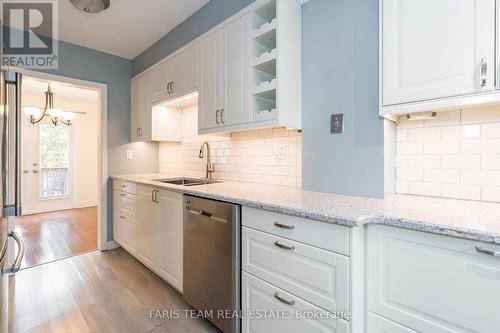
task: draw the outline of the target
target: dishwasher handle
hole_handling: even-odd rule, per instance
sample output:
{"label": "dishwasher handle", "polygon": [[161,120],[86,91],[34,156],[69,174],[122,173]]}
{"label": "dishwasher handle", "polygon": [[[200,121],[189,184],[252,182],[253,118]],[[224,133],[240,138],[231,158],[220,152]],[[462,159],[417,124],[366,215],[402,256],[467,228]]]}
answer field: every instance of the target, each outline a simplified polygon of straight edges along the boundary
{"label": "dishwasher handle", "polygon": [[215,216],[211,213],[200,209],[194,209],[190,207],[186,206],[185,211],[191,214],[192,214],[205,217],[215,221],[223,223],[227,223],[227,219],[225,218]]}

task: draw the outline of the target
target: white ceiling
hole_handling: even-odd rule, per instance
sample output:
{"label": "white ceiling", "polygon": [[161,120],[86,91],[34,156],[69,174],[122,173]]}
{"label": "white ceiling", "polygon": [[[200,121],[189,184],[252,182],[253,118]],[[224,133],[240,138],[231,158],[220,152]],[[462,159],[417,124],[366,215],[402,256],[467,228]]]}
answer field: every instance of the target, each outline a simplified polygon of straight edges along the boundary
{"label": "white ceiling", "polygon": [[[29,77],[23,75],[22,88],[22,94],[27,94],[40,96],[40,103],[43,104],[45,99],[44,94],[48,87],[49,82],[51,86],[51,90],[54,94],[54,103],[57,108],[57,97],[64,97],[86,102],[96,102],[98,99],[98,93],[96,90],[88,89],[81,87],[67,84],[59,82],[42,80]],[[37,107],[42,107],[45,105],[31,105]]]}
{"label": "white ceiling", "polygon": [[68,42],[131,59],[138,55],[149,47],[208,2],[210,0],[112,0],[109,8],[97,14],[88,14],[78,10],[67,0],[58,0],[59,39]]}

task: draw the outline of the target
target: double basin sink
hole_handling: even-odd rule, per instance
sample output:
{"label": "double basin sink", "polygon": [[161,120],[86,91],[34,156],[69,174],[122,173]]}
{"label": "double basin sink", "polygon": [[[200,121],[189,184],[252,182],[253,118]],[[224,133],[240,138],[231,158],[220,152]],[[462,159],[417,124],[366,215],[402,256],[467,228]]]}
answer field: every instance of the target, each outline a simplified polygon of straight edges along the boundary
{"label": "double basin sink", "polygon": [[159,179],[153,180],[155,181],[163,183],[176,185],[187,186],[192,186],[203,185],[219,183],[222,182],[213,179],[197,178],[186,178],[182,177],[184,178],[177,178]]}

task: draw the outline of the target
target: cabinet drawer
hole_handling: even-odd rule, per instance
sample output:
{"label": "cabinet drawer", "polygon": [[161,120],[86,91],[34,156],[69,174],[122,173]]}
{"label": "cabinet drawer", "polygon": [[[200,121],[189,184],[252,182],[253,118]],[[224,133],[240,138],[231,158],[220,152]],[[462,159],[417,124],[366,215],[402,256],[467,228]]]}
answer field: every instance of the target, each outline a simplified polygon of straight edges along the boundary
{"label": "cabinet drawer", "polygon": [[245,226],[304,243],[343,254],[349,255],[349,227],[342,226],[278,213],[246,207],[242,207],[242,224]]}
{"label": "cabinet drawer", "polygon": [[136,194],[136,184],[132,182],[123,181],[117,180],[113,180],[113,188],[117,190],[123,191],[132,194]]}
{"label": "cabinet drawer", "polygon": [[113,195],[113,209],[119,211],[132,218],[136,219],[136,195],[121,191],[117,190],[114,190]]}
{"label": "cabinet drawer", "polygon": [[[341,319],[335,318],[334,315],[278,288],[264,281],[244,272],[242,274],[242,309],[244,317],[242,321],[242,332],[249,333],[263,333],[276,332],[299,333],[324,333],[328,332],[333,333],[349,333],[349,323]],[[316,318],[305,317],[304,316],[316,312]],[[292,301],[293,305],[286,304],[278,299],[278,297],[287,302]],[[272,316],[281,316],[281,318],[276,318]],[[258,318],[262,314],[264,318]],[[264,317],[267,312],[268,318]]]}
{"label": "cabinet drawer", "polygon": [[418,332],[400,325],[368,311],[367,320],[367,332],[372,333],[416,333]]}
{"label": "cabinet drawer", "polygon": [[135,255],[137,244],[137,229],[135,220],[126,216],[117,211],[114,211],[113,216],[113,239],[119,243],[126,250]]}
{"label": "cabinet drawer", "polygon": [[366,262],[367,266],[367,305],[369,310],[393,321],[419,332],[447,333],[454,332],[496,332],[500,326],[500,306],[496,295],[500,295],[500,258],[477,252],[476,246],[489,251],[500,251],[500,246],[456,238],[385,226],[373,226],[367,228]]}
{"label": "cabinet drawer", "polygon": [[[332,312],[349,310],[349,261],[348,257],[276,236],[243,227],[243,256],[242,265],[244,270],[312,303]],[[288,247],[283,249],[280,245]]]}

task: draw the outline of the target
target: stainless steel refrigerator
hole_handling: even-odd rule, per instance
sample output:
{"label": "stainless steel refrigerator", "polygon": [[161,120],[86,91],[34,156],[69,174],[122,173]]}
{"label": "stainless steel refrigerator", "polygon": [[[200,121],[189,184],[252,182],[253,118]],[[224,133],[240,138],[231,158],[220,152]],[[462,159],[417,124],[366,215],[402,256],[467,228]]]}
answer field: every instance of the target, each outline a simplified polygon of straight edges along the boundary
{"label": "stainless steel refrigerator", "polygon": [[[19,270],[24,253],[24,246],[22,240],[13,230],[8,229],[15,225],[10,219],[21,214],[20,163],[20,143],[21,109],[21,73],[0,71],[0,188],[0,238],[0,333],[6,333],[8,329],[8,277]],[[17,254],[13,254],[17,247]]]}

